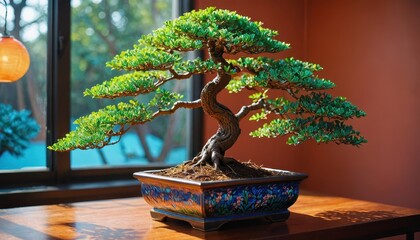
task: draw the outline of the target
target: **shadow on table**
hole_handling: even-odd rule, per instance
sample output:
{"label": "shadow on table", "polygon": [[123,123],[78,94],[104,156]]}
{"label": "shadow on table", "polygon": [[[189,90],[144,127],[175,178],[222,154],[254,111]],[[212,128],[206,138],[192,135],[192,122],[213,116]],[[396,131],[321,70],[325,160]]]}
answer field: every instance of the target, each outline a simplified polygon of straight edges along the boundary
{"label": "shadow on table", "polygon": [[139,239],[142,235],[138,229],[124,228],[112,228],[86,222],[75,222],[55,224],[48,226],[50,230],[53,229],[57,235],[49,232],[42,232],[34,228],[13,222],[0,218],[0,239],[24,239],[47,240],[58,240],[63,238],[58,236],[65,236],[65,239],[105,239],[109,240],[124,239]]}
{"label": "shadow on table", "polygon": [[[165,222],[160,222],[154,221],[151,226],[150,230],[147,235],[147,239],[170,239],[167,235],[174,231],[180,234],[185,234],[183,239],[193,239],[197,238],[202,239],[216,239],[220,240],[231,239],[255,239],[262,238],[266,236],[286,236],[289,232],[289,228],[287,222],[278,222],[272,223],[262,218],[261,219],[247,220],[235,221],[224,224],[218,231],[204,232],[193,229],[189,223],[182,221],[168,218]],[[308,218],[314,219],[309,216]]]}
{"label": "shadow on table", "polygon": [[150,230],[147,235],[147,239],[167,239],[171,232],[176,232],[185,234],[185,239],[192,239],[196,238],[203,239],[216,239],[220,240],[229,239],[269,239],[270,237],[273,239],[307,239],[309,232],[314,232],[316,236],[322,236],[322,231],[338,227],[350,226],[355,223],[359,223],[385,219],[399,216],[399,214],[387,211],[350,211],[334,210],[316,214],[315,216],[300,214],[292,212],[290,218],[285,222],[279,222],[271,223],[264,219],[245,220],[232,222],[224,224],[218,231],[204,232],[194,229],[186,222],[173,219],[169,219],[163,223],[154,221],[151,226]]}
{"label": "shadow on table", "polygon": [[33,239],[42,240],[57,240],[61,239],[44,233],[37,230],[33,228],[19,224],[3,219],[0,218],[0,235],[9,236],[11,236],[17,239],[28,239],[28,235],[29,236]]}
{"label": "shadow on table", "polygon": [[135,229],[125,228],[112,228],[86,222],[78,222],[74,223],[63,223],[59,225],[71,227],[77,233],[77,237],[74,239],[105,239],[109,240],[124,239],[138,239],[140,236],[139,232]]}
{"label": "shadow on table", "polygon": [[358,211],[338,210],[331,210],[333,211],[328,211],[316,214],[315,216],[329,221],[342,221],[348,223],[358,223],[374,221],[392,218],[402,216],[399,214],[394,212],[388,211]]}

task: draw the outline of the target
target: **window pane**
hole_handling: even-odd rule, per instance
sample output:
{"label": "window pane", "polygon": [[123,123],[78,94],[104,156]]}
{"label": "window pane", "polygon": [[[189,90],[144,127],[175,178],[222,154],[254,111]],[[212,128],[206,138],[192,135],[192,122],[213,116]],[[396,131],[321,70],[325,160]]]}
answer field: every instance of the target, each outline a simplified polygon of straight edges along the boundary
{"label": "window pane", "polygon": [[[72,10],[71,81],[71,123],[79,117],[90,113],[111,104],[116,104],[120,101],[127,101],[131,98],[111,100],[83,97],[84,90],[122,73],[105,68],[105,63],[122,51],[131,48],[143,34],[149,33],[154,29],[162,26],[163,22],[172,18],[173,0],[137,1],[95,0],[86,1],[72,0]],[[75,150],[71,152],[71,164],[72,168],[110,165],[114,166],[141,165],[152,163],[171,164],[176,164],[185,160],[187,156],[186,141],[186,112],[181,111],[171,116],[158,118],[149,124],[134,127],[131,131],[124,135],[118,144],[99,149],[87,150]],[[167,86],[187,96],[187,85],[179,81]],[[151,96],[138,96],[138,101],[147,101]]]}
{"label": "window pane", "polygon": [[[25,76],[16,82],[8,83],[0,83],[0,170],[8,170],[42,168],[46,168],[46,93],[47,77],[46,73],[47,51],[47,26],[48,0],[28,0],[26,1],[14,0],[9,1],[7,24],[9,34],[13,36],[24,44],[29,52],[31,61],[29,69]],[[0,21],[0,25],[4,27],[4,15],[3,6],[0,6],[2,8]]]}

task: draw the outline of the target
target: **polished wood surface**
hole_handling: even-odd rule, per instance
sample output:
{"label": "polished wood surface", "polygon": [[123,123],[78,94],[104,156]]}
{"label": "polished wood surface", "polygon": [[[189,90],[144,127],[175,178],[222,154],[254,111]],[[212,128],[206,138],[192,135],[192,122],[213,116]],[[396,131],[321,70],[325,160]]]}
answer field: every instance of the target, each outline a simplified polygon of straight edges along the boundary
{"label": "polished wood surface", "polygon": [[[307,193],[303,193],[294,206],[290,209],[292,213],[288,221],[283,223],[269,223],[264,220],[244,221],[226,224],[218,231],[205,233],[193,229],[185,222],[174,220],[163,222],[152,221],[149,214],[150,208],[142,198],[132,198],[54,205],[5,209],[0,209],[0,239],[32,239],[36,240],[49,239],[166,239],[174,240],[179,239],[363,239],[371,239],[391,235],[409,233],[420,231],[420,210],[410,209],[363,201]],[[408,234],[409,238],[415,235]]]}

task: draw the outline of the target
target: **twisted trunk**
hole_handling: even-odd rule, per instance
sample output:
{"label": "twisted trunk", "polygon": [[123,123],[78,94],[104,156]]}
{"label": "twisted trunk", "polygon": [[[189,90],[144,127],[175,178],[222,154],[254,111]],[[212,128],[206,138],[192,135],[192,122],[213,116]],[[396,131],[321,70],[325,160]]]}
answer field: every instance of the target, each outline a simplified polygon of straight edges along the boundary
{"label": "twisted trunk", "polygon": [[239,120],[231,110],[217,101],[217,94],[224,89],[231,79],[231,76],[224,71],[224,67],[229,65],[223,57],[223,47],[216,42],[211,42],[208,44],[210,56],[215,63],[221,63],[221,68],[214,79],[205,85],[201,92],[201,101],[204,112],[213,118],[216,119],[219,125],[217,132],[207,141],[202,150],[193,160],[198,164],[209,163],[213,164],[216,169],[227,160],[224,156],[226,150],[233,146],[241,132],[239,125]]}

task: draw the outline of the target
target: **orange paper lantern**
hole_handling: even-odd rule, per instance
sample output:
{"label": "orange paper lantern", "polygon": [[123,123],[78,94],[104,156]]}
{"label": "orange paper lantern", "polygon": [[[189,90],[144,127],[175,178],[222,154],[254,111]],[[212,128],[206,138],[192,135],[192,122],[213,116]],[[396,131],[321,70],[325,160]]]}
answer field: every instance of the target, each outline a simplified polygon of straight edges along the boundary
{"label": "orange paper lantern", "polygon": [[28,51],[22,43],[16,39],[10,36],[4,36],[0,38],[0,82],[13,82],[18,80],[25,75],[29,67],[30,63],[30,59]]}

